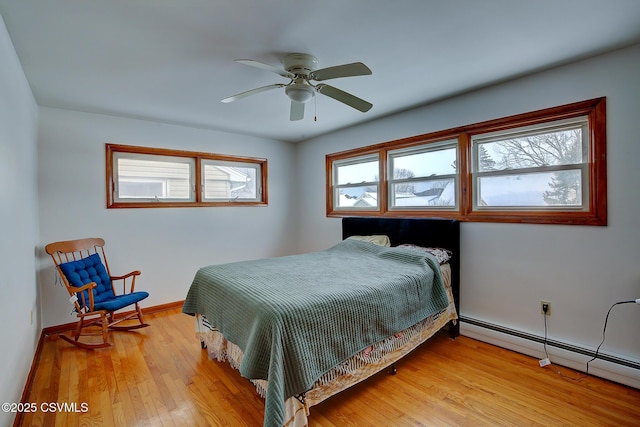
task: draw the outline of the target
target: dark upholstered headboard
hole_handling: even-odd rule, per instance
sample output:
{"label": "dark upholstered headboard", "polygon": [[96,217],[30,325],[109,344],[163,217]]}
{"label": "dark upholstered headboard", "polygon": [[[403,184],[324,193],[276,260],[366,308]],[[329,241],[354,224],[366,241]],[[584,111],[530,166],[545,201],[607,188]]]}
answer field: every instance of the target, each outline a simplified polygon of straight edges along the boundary
{"label": "dark upholstered headboard", "polygon": [[[378,235],[383,234],[388,236],[392,246],[407,243],[428,247],[437,247],[449,249],[453,254],[450,262],[452,273],[451,284],[457,312],[460,313],[460,226],[459,221],[447,219],[421,219],[391,218],[357,217],[347,217],[342,219],[342,239],[355,235]],[[456,337],[459,333],[459,321],[455,324],[450,326],[451,335]]]}

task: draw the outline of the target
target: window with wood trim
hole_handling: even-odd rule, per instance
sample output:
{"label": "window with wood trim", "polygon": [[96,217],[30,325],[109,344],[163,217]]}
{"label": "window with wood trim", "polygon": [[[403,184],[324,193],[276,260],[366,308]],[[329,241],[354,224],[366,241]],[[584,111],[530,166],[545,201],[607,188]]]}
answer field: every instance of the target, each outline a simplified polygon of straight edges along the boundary
{"label": "window with wood trim", "polygon": [[[562,224],[607,225],[606,189],[606,98],[590,100],[489,121],[333,154],[327,155],[327,216],[363,215],[388,216],[450,217],[466,221],[513,222]],[[341,202],[341,197],[352,196],[345,185],[337,180],[336,168],[363,158],[363,152],[371,159],[377,159],[379,174],[376,178],[377,204],[364,208],[356,204],[350,205]],[[372,181],[359,188],[373,189]]]}
{"label": "window with wood trim", "polygon": [[588,122],[586,117],[505,131],[476,135],[471,138],[472,147],[473,210],[500,210],[507,209],[530,210],[584,210],[588,208],[589,190],[588,173]]}
{"label": "window with wood trim", "polygon": [[261,159],[187,151],[106,144],[107,200],[107,208],[133,208],[215,206],[247,205],[251,206],[267,204],[267,160]]}
{"label": "window with wood trim", "polygon": [[377,211],[379,207],[378,202],[380,197],[379,178],[379,160],[377,154],[373,154],[338,160],[332,163],[332,169],[333,181],[335,184],[332,192],[333,204],[336,210]]}
{"label": "window with wood trim", "polygon": [[457,152],[457,139],[436,143],[430,143],[388,151],[386,155],[388,170],[388,206],[390,210],[418,209],[449,210],[455,211],[459,209],[458,193]]}

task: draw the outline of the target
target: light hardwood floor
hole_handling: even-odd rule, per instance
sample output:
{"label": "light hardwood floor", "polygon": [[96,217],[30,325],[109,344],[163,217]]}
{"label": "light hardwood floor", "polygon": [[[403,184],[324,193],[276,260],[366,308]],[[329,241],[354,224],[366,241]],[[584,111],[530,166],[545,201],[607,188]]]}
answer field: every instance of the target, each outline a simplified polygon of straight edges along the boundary
{"label": "light hardwood floor", "polygon": [[[445,333],[440,333],[399,362],[397,375],[393,376],[383,372],[311,409],[310,427],[359,426],[640,426],[640,391],[591,376],[577,381],[564,379],[551,369],[539,367],[536,359],[463,337],[451,341]],[[194,319],[173,309],[144,317],[151,327],[134,332],[111,333],[112,347],[93,351],[80,349],[52,336],[46,338],[27,402],[35,403],[38,408],[49,402],[76,404],[78,412],[68,411],[24,413],[20,426],[261,426],[264,404],[249,381],[226,364],[210,360],[194,336]],[[576,372],[559,367],[566,376],[579,376]],[[84,401],[88,410],[82,413]]]}

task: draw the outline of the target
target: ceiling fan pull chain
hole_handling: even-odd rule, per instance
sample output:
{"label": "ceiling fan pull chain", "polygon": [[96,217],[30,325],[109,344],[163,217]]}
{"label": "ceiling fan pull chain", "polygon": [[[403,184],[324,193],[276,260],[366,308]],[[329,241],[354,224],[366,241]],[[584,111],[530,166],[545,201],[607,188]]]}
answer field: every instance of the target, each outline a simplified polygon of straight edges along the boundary
{"label": "ceiling fan pull chain", "polygon": [[314,122],[317,122],[317,99],[314,95]]}

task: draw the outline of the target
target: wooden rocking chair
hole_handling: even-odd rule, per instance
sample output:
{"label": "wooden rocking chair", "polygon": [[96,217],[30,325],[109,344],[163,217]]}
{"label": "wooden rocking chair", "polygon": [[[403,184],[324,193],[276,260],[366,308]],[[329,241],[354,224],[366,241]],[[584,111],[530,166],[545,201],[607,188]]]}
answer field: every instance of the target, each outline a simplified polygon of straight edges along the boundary
{"label": "wooden rocking chair", "polygon": [[[144,323],[139,302],[149,296],[148,292],[134,292],[136,277],[140,275],[140,271],[134,271],[122,276],[111,276],[104,250],[105,241],[101,238],[87,238],[76,240],[57,242],[46,245],[45,250],[52,258],[59,274],[70,296],[70,300],[74,305],[78,320],[73,339],[65,334],[60,334],[61,338],[79,347],[89,349],[107,347],[111,345],[108,341],[108,330],[130,330],[150,326]],[[125,315],[116,317],[113,312],[132,305],[136,306],[135,310]],[[102,342],[80,341],[81,336],[98,336],[102,334]],[[130,326],[124,325],[117,326],[122,321],[138,318],[138,323]],[[122,281],[122,292],[118,295],[114,281]],[[99,331],[95,332],[95,326],[100,327]],[[130,285],[127,293],[127,281]],[[84,330],[91,327],[88,331]]]}

